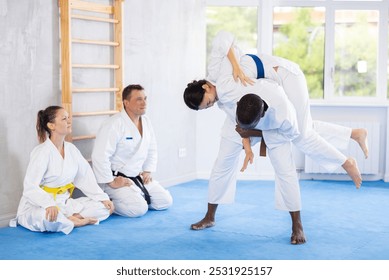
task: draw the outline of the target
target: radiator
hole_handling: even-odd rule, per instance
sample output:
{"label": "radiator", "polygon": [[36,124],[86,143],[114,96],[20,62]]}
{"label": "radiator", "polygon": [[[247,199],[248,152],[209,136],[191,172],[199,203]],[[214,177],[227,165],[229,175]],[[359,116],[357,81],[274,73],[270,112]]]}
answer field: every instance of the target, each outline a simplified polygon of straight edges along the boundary
{"label": "radiator", "polygon": [[[375,122],[342,122],[337,124],[353,128],[363,128],[367,129],[368,133],[368,138],[369,156],[366,160],[362,151],[359,146],[355,141],[351,139],[347,150],[339,150],[348,157],[352,157],[356,159],[361,174],[378,174],[379,170],[379,160],[380,128],[380,124]],[[329,172],[317,164],[314,159],[313,159],[305,155],[305,173],[315,173],[324,174]],[[340,167],[331,174],[346,174],[345,170],[341,167]]]}

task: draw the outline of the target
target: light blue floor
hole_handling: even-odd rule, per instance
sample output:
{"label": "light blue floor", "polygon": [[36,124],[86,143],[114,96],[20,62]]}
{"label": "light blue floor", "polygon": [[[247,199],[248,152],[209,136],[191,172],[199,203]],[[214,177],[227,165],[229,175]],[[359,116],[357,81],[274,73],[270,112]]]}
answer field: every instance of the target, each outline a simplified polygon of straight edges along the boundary
{"label": "light blue floor", "polygon": [[207,194],[207,180],[197,180],[169,188],[174,198],[174,205],[168,210],[159,212],[151,211],[141,218],[132,219],[114,216],[96,226],[88,226],[76,229],[69,235],[58,233],[33,233],[21,227],[0,229],[0,260],[30,260],[35,259],[48,260],[178,260],[380,260],[389,260],[389,185],[381,181],[373,182],[364,182],[361,190],[356,190],[351,182],[327,181],[301,181],[301,191],[303,203],[302,219],[308,242],[303,245],[290,245],[291,223],[289,214],[274,209],[274,181],[238,181],[236,200],[235,204],[219,206],[216,218],[216,226],[202,231],[193,231],[189,229],[190,224],[199,221],[205,213]]}

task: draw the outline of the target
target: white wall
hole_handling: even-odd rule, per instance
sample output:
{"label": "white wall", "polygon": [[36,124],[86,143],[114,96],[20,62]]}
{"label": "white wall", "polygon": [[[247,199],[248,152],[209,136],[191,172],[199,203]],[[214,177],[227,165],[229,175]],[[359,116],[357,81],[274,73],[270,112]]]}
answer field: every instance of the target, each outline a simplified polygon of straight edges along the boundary
{"label": "white wall", "polygon": [[14,215],[22,192],[23,178],[32,148],[38,143],[35,130],[36,115],[38,110],[52,104],[57,104],[60,100],[59,82],[58,20],[57,6],[54,1],[38,0],[31,1],[27,0],[20,1],[2,0],[0,4],[0,100],[1,107],[0,116],[0,224]]}
{"label": "white wall", "polygon": [[[196,116],[183,102],[183,92],[188,82],[197,76],[202,75],[206,65],[203,59],[205,55],[205,1],[194,0],[186,1],[174,0],[150,1],[125,0],[124,38],[125,42],[125,71],[124,83],[139,83],[144,86],[148,95],[148,113],[153,123],[159,147],[159,162],[156,177],[166,186],[196,178]],[[177,157],[179,148],[186,148],[186,156],[182,158]]]}

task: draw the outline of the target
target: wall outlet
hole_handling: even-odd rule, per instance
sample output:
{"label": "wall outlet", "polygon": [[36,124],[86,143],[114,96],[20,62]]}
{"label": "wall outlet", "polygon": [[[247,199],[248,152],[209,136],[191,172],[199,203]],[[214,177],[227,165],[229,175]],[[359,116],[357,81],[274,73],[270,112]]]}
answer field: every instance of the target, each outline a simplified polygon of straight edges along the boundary
{"label": "wall outlet", "polygon": [[187,153],[186,148],[179,148],[178,151],[178,156],[179,158],[183,158],[186,157]]}

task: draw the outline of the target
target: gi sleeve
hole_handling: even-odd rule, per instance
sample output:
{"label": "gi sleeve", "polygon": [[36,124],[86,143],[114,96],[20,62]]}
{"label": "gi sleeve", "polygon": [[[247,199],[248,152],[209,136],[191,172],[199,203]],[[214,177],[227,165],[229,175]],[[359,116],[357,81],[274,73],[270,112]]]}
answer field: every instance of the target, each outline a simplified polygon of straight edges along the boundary
{"label": "gi sleeve", "polygon": [[112,172],[110,159],[114,154],[118,143],[120,138],[119,133],[119,128],[117,128],[118,124],[116,123],[112,124],[112,123],[108,121],[103,124],[98,133],[96,137],[94,146],[91,157],[92,157],[92,163],[93,169],[98,183],[111,183],[114,179]]}
{"label": "gi sleeve", "polygon": [[298,126],[295,112],[293,108],[289,106],[286,101],[282,106],[277,106],[276,110],[273,108],[269,109],[273,112],[270,112],[274,117],[273,121],[272,119],[273,124],[276,128],[263,131],[263,135],[266,142],[267,147],[270,149],[280,146],[287,142],[290,142],[297,138],[300,134],[298,128]]}
{"label": "gi sleeve", "polygon": [[48,168],[50,154],[45,150],[43,145],[39,145],[32,151],[30,155],[30,160],[26,172],[24,180],[24,185],[23,196],[33,205],[41,207],[45,209],[51,206],[55,206],[56,204],[52,196],[39,187],[44,177],[45,172]]}
{"label": "gi sleeve", "polygon": [[276,118],[280,124],[280,126],[277,131],[291,141],[297,138],[300,134],[298,127],[297,117],[295,109],[293,105],[289,100],[281,87],[277,88],[283,92],[279,94],[280,98],[276,108]]}
{"label": "gi sleeve", "polygon": [[267,103],[268,107],[267,111],[265,113],[265,117],[260,121],[261,127],[256,127],[263,130],[266,143],[269,148],[275,147],[282,144],[282,143],[291,141],[297,138],[300,134],[295,109],[293,105],[287,97],[282,87],[273,81],[265,79],[261,79],[256,81],[254,85],[245,87],[247,93],[251,91],[259,96]]}
{"label": "gi sleeve", "polygon": [[150,143],[149,145],[147,157],[142,167],[143,171],[155,172],[156,171],[157,163],[157,144],[155,134],[153,128],[149,119],[147,119],[147,125],[150,135]]}

